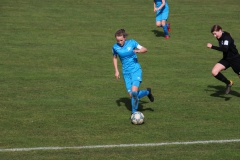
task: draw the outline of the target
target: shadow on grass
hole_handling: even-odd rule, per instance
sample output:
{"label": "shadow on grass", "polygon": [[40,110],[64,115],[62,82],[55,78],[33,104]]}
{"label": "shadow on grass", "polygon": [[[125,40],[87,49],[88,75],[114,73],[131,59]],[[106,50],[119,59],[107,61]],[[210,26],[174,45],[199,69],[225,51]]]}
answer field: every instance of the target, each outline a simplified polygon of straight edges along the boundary
{"label": "shadow on grass", "polygon": [[165,36],[164,32],[157,30],[152,30],[152,31],[155,35],[157,37],[165,37]]}
{"label": "shadow on grass", "polygon": [[[131,99],[127,97],[123,97],[125,98],[121,98],[117,100],[116,101],[117,104],[120,108],[121,104],[122,102],[128,110],[131,111],[132,111],[131,103]],[[140,99],[139,104],[139,106],[138,111],[142,111],[141,112],[146,110],[153,111],[155,111],[151,108],[143,108],[143,104],[149,103],[150,102],[142,101]]]}
{"label": "shadow on grass", "polygon": [[[210,94],[210,96],[217,97],[225,99],[225,101],[227,101],[231,99],[231,97],[227,97],[227,95],[225,93],[226,87],[224,86],[218,86],[208,85],[207,87],[211,89],[205,89],[206,92],[214,92]],[[240,94],[237,92],[233,90],[232,89],[228,95],[232,95],[238,97],[240,97]]]}

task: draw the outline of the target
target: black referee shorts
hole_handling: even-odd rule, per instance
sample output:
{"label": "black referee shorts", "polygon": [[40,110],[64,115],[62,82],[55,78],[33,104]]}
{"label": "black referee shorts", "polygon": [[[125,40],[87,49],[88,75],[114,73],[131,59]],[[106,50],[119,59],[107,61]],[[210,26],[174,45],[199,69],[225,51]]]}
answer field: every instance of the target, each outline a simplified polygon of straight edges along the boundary
{"label": "black referee shorts", "polygon": [[231,58],[226,59],[222,59],[217,63],[219,63],[225,66],[225,67],[227,70],[230,66],[232,68],[234,72],[238,75],[240,75],[240,55],[237,55]]}

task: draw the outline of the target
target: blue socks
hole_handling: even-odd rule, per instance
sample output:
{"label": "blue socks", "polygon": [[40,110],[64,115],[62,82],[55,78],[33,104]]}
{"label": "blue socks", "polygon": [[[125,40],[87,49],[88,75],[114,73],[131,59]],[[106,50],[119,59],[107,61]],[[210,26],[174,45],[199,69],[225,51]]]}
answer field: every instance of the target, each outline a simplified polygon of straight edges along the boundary
{"label": "blue socks", "polygon": [[139,100],[141,98],[149,94],[149,91],[147,90],[141,90],[137,92],[132,92],[131,105],[132,103],[132,113],[136,112],[138,110]]}
{"label": "blue socks", "polygon": [[165,24],[163,27],[163,28],[165,35],[165,36],[169,36],[168,29],[168,24]]}
{"label": "blue socks", "polygon": [[138,96],[138,92],[132,92],[131,105],[132,103],[132,113],[136,112],[138,108],[139,101]]}
{"label": "blue socks", "polygon": [[138,97],[139,99],[149,94],[149,91],[147,90],[140,90],[138,93]]}

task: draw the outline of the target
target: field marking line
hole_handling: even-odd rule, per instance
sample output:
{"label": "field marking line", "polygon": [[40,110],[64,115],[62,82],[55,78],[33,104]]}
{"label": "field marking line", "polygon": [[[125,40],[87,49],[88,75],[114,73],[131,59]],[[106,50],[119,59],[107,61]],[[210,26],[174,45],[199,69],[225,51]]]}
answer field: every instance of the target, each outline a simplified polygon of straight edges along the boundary
{"label": "field marking line", "polygon": [[228,140],[216,140],[200,141],[196,141],[178,142],[173,142],[155,143],[135,144],[128,144],[110,145],[101,145],[83,146],[63,147],[43,147],[25,148],[16,148],[0,149],[0,152],[11,152],[24,151],[28,151],[45,150],[55,150],[72,149],[86,149],[103,148],[112,148],[129,147],[134,147],[151,146],[155,146],[172,145],[181,145],[198,144],[202,144],[219,143],[225,143],[240,142],[240,139],[230,139]]}

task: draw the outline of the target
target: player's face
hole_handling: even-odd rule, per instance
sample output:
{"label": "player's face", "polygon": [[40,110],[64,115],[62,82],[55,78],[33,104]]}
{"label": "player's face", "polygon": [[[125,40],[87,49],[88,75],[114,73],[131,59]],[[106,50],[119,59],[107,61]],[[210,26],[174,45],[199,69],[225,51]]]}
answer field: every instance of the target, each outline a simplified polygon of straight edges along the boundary
{"label": "player's face", "polygon": [[211,33],[215,36],[213,37],[216,37],[217,39],[221,38],[222,34],[222,30],[218,30],[220,31],[215,31]]}
{"label": "player's face", "polygon": [[126,39],[122,36],[116,36],[117,43],[121,46],[123,46],[125,42]]}

